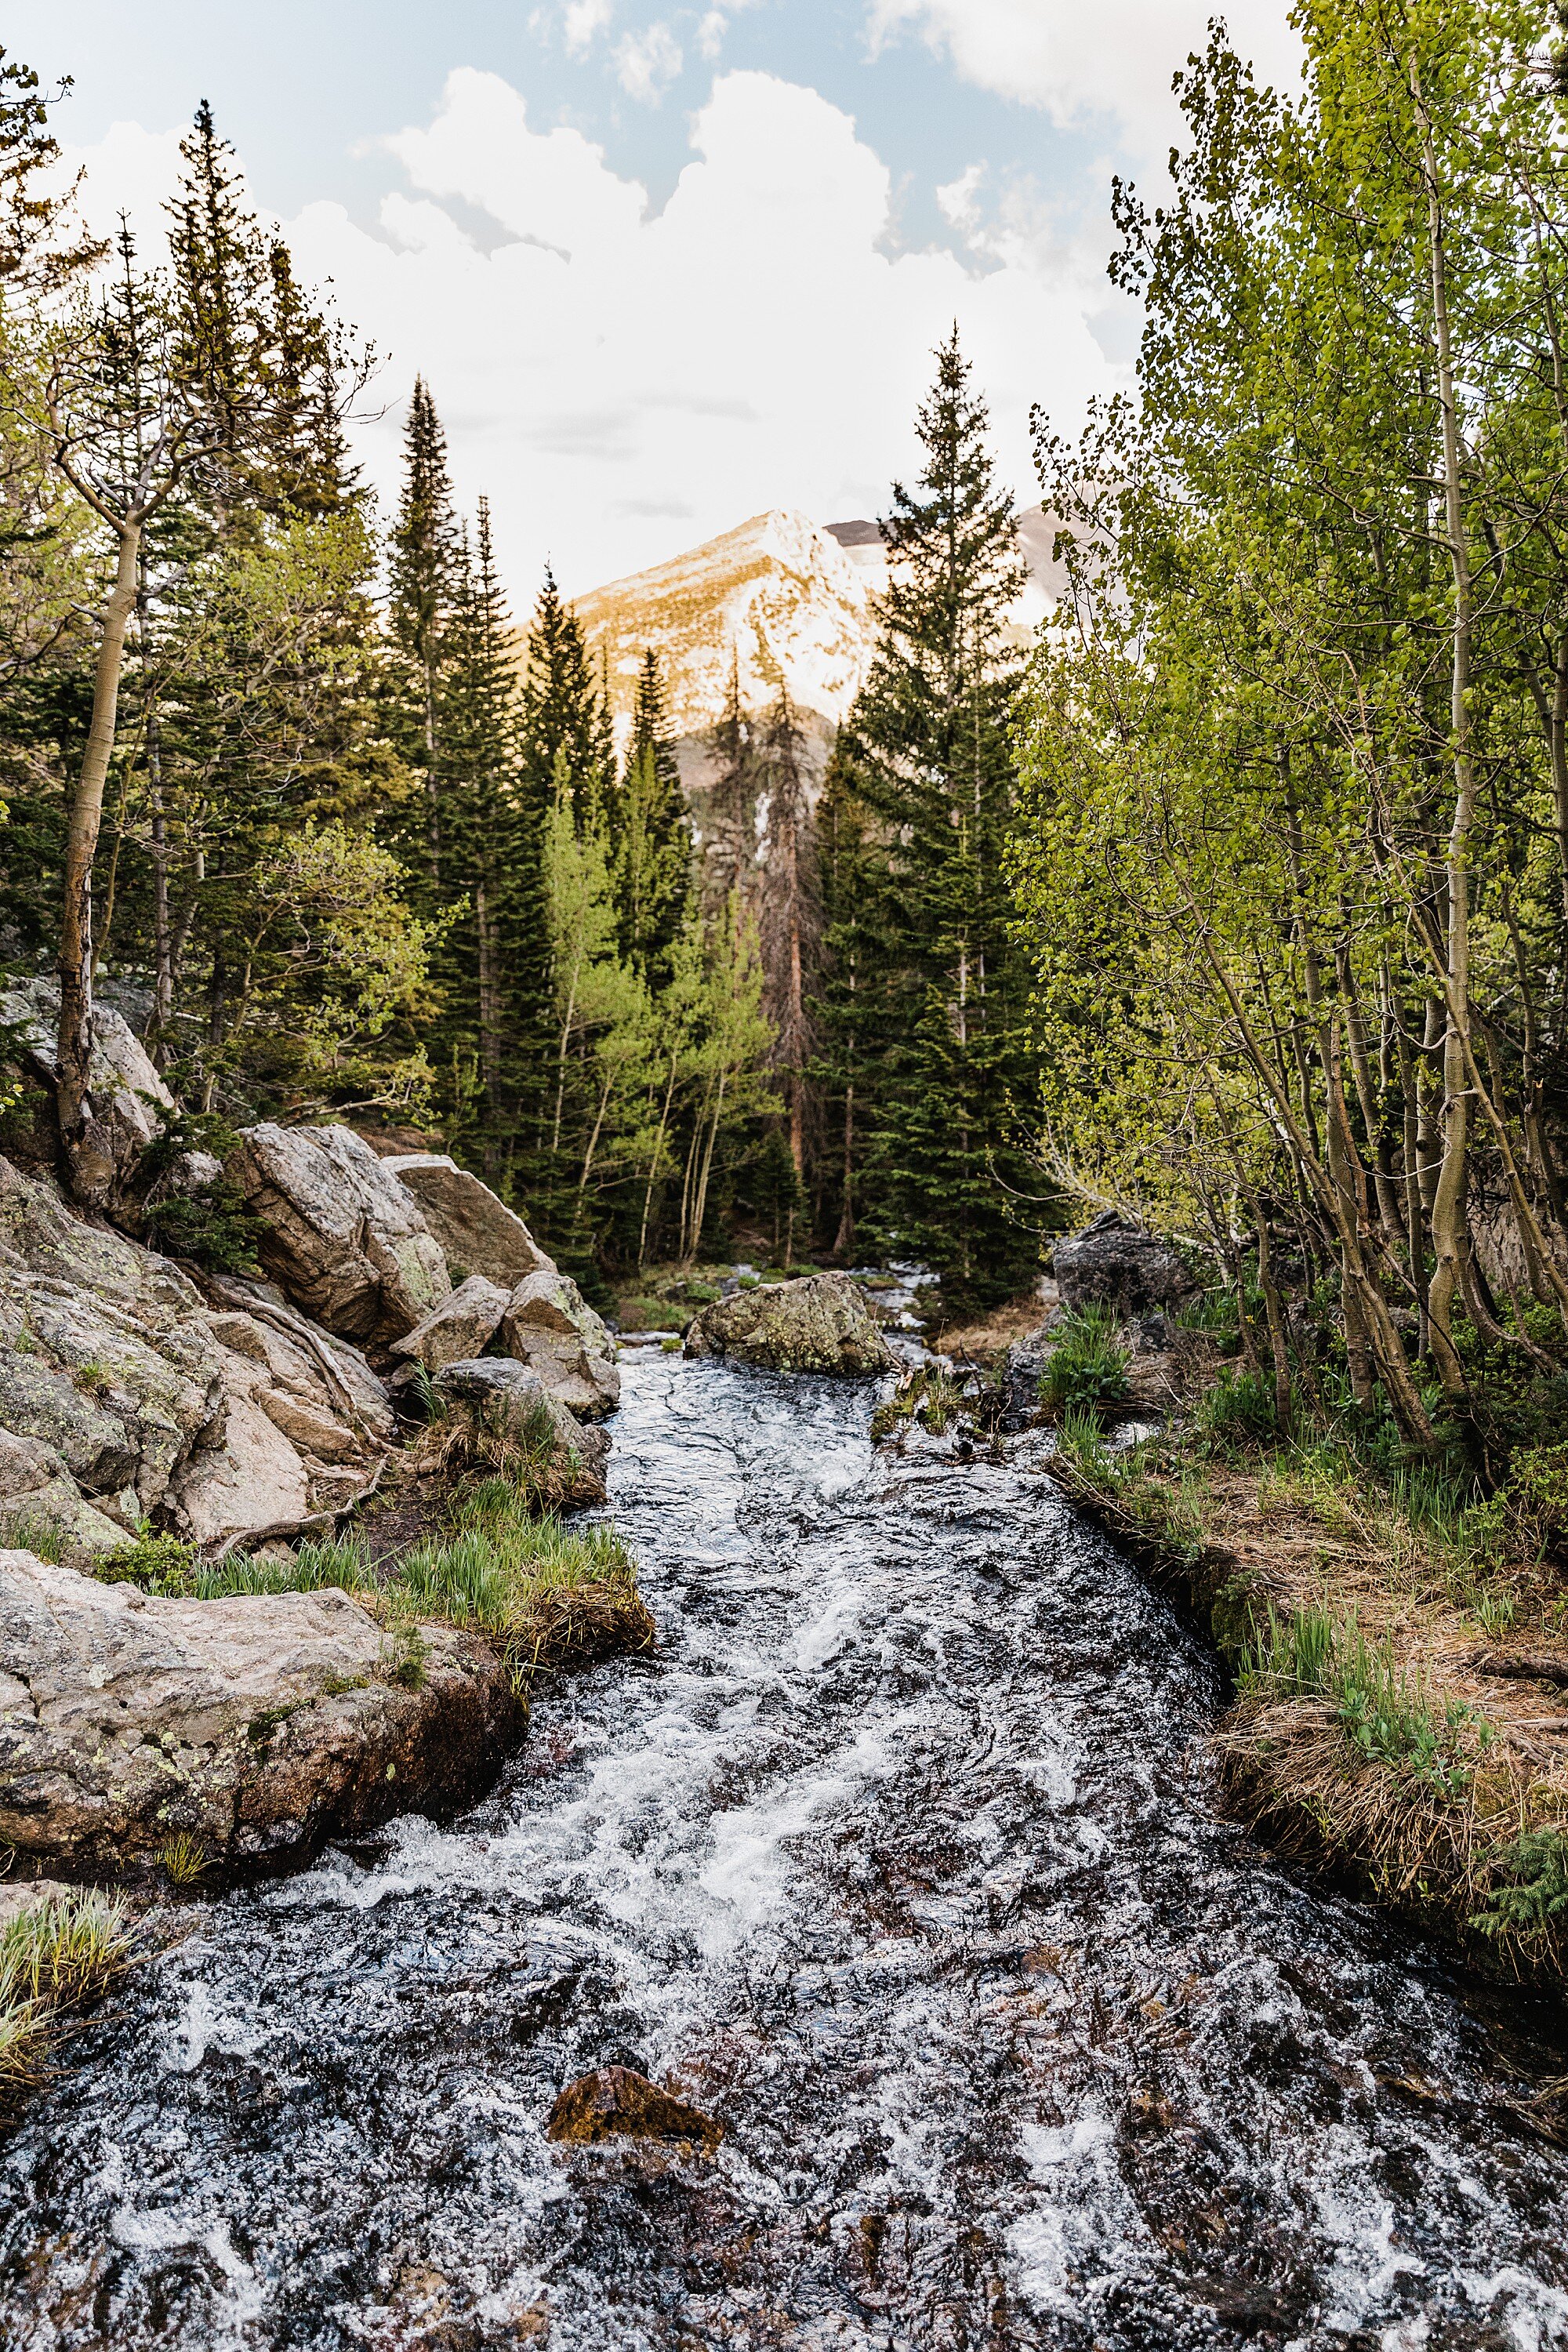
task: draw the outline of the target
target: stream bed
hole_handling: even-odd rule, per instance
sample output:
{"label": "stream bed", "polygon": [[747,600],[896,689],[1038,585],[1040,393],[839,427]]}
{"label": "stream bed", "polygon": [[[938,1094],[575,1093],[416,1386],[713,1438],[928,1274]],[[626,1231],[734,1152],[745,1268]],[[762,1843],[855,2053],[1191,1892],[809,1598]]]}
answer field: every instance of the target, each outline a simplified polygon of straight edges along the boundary
{"label": "stream bed", "polygon": [[[488,1801],[444,1828],[412,1818],[295,1879],[205,1906],[200,1927],[87,2024],[60,2078],[0,2149],[0,2342],[10,2351],[545,2346],[569,2352],[788,2347],[814,2352],[1165,2352],[1247,2345],[1421,2352],[1568,2345],[1568,2158],[1540,2128],[1563,2057],[1560,2011],[1478,1992],[1362,1907],[1305,1885],[1222,1816],[1203,1740],[1222,1693],[1203,1643],[1029,1464],[872,1452],[868,1391],[757,1377],[645,1349],[626,1358],[610,1504],[640,1559],[660,1653],[552,1684],[537,1700],[530,1741]],[[563,2083],[612,2061],[665,2079],[726,2126],[714,2161],[640,2147],[550,2147],[544,2120]]]}

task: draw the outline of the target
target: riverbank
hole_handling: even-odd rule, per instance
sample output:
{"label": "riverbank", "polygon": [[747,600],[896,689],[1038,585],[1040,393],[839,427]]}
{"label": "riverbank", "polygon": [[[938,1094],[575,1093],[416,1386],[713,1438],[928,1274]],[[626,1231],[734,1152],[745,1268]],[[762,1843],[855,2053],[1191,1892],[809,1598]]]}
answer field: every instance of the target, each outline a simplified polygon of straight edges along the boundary
{"label": "riverbank", "polygon": [[1120,1444],[1104,1422],[1082,1410],[1066,1412],[1049,1469],[1065,1492],[1207,1625],[1234,1685],[1215,1741],[1230,1798],[1279,1850],[1347,1874],[1359,1889],[1490,1972],[1558,1990],[1568,1974],[1568,1600],[1556,1570],[1514,1544],[1503,1512],[1457,1508],[1444,1484],[1407,1471],[1384,1479],[1332,1433],[1275,1444],[1226,1426],[1237,1379],[1211,1359],[1180,1412],[1161,1433]]}

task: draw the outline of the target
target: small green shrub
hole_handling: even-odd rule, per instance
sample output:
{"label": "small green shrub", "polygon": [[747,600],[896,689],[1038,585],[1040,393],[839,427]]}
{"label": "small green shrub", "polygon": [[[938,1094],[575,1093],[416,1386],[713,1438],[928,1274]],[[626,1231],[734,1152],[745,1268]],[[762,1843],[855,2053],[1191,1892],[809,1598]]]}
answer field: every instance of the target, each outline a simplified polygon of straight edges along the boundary
{"label": "small green shrub", "polygon": [[[149,1245],[171,1256],[189,1258],[214,1271],[254,1276],[260,1271],[256,1251],[263,1224],[250,1213],[239,1188],[223,1174],[188,1193],[173,1193],[144,1211],[146,1237]],[[171,1109],[152,1097],[143,1097],[160,1121],[157,1133],[139,1156],[136,1187],[143,1200],[155,1189],[158,1180],[186,1152],[202,1151],[225,1160],[237,1150],[239,1139],[234,1128],[218,1114]]]}
{"label": "small green shrub", "polygon": [[1065,1314],[1054,1331],[1052,1349],[1040,1377],[1039,1397],[1047,1410],[1058,1416],[1072,1412],[1103,1414],[1115,1411],[1128,1402],[1127,1351],[1117,1343],[1115,1315],[1104,1307],[1092,1307]]}
{"label": "small green shrub", "polygon": [[1495,1856],[1497,1878],[1489,1908],[1469,1919],[1469,1926],[1489,1937],[1560,1935],[1568,1925],[1568,1836],[1561,1827],[1549,1827],[1528,1832]]}
{"label": "small green shrub", "polygon": [[1193,1415],[1194,1430],[1218,1451],[1226,1452],[1267,1444],[1278,1440],[1279,1433],[1272,1381],[1247,1369],[1224,1374],[1201,1398]]}
{"label": "small green shrub", "polygon": [[738,1276],[738,1287],[744,1289],[753,1289],[758,1286],[762,1278],[754,1274],[742,1274]]}
{"label": "small green shrub", "polygon": [[134,1540],[93,1559],[92,1572],[99,1580],[109,1583],[129,1582],[152,1594],[166,1597],[191,1597],[196,1594],[201,1565],[193,1547],[172,1535],[155,1533],[144,1520]]}
{"label": "small green shrub", "polygon": [[72,1381],[79,1390],[87,1394],[97,1395],[112,1385],[113,1375],[111,1368],[96,1359],[88,1359],[74,1367],[71,1372]]}
{"label": "small green shrub", "polygon": [[722,1297],[721,1286],[705,1281],[690,1281],[684,1285],[683,1295],[688,1303],[700,1307],[714,1303]]}

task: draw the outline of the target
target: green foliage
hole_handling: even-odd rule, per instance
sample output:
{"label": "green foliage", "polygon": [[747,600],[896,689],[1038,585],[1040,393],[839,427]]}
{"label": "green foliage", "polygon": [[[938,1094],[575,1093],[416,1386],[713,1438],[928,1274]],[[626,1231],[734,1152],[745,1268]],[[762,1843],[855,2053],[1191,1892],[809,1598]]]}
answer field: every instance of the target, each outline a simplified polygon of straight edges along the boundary
{"label": "green foliage", "polygon": [[1227,1452],[1267,1445],[1278,1442],[1279,1433],[1273,1382],[1256,1372],[1243,1370],[1222,1375],[1201,1397],[1193,1414],[1193,1427],[1215,1451]]}
{"label": "green foliage", "polygon": [[1083,1413],[1100,1415],[1117,1411],[1128,1402],[1127,1352],[1116,1340],[1116,1316],[1107,1308],[1093,1306],[1063,1313],[1050,1333],[1051,1349],[1040,1378],[1039,1393],[1042,1405],[1052,1414]]}
{"label": "green foliage", "polygon": [[1243,1658],[1245,1681],[1286,1696],[1323,1696],[1330,1699],[1351,1748],[1363,1762],[1389,1767],[1445,1804],[1459,1801],[1474,1778],[1470,1749],[1484,1750],[1494,1736],[1484,1716],[1466,1705],[1451,1700],[1439,1712],[1420,1685],[1398,1668],[1388,1645],[1371,1646],[1353,1620],[1342,1625],[1324,1608],[1298,1609],[1283,1621],[1270,1603],[1267,1620]]}
{"label": "green foliage", "polygon": [[240,1188],[223,1173],[193,1190],[155,1196],[158,1182],[184,1153],[204,1152],[224,1161],[238,1148],[238,1134],[222,1114],[191,1112],[157,1103],[158,1132],[140,1155],[133,1187],[144,1202],[143,1224],[148,1244],[169,1256],[188,1258],[213,1271],[254,1276],[260,1271],[256,1253],[262,1224],[249,1212]]}
{"label": "green foliage", "polygon": [[1560,1937],[1568,1924],[1568,1836],[1561,1827],[1552,1826],[1526,1832],[1514,1844],[1499,1852],[1493,1860],[1494,1880],[1489,1908],[1470,1919],[1470,1926],[1490,1937]]}
{"label": "green foliage", "polygon": [[196,1592],[198,1576],[204,1572],[194,1547],[172,1535],[154,1532],[149,1522],[143,1521],[134,1540],[110,1552],[94,1556],[91,1565],[94,1575],[102,1582],[128,1582],[149,1593],[165,1597],[188,1598]]}

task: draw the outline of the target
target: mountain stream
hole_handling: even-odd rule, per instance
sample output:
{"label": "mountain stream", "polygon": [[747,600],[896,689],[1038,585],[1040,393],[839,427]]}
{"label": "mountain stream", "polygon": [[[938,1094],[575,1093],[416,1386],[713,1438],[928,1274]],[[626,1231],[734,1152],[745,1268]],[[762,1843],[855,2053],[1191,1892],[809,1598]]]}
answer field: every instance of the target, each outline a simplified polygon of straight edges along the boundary
{"label": "mountain stream", "polygon": [[[1568,2159],[1540,2127],[1563,2067],[1560,2011],[1468,1988],[1361,1906],[1300,1882],[1220,1813],[1203,1738],[1223,1694],[1205,1646],[1044,1477],[1027,1435],[1001,1461],[956,1462],[942,1444],[874,1454],[866,1390],[741,1374],[651,1349],[627,1353],[610,1505],[639,1557],[661,1648],[549,1685],[524,1748],[489,1799],[447,1827],[411,1818],[295,1878],[203,1906],[197,1933],[142,1971],[76,2039],[62,2074],[0,2150],[0,2342],[14,2351],[549,2346],[555,2351],[1177,2352],[1253,2344],[1356,2352],[1533,2352],[1568,2342]],[[637,2144],[554,2148],[543,2125],[562,2084],[611,2061],[655,2074],[724,2123],[712,2161]]]}

